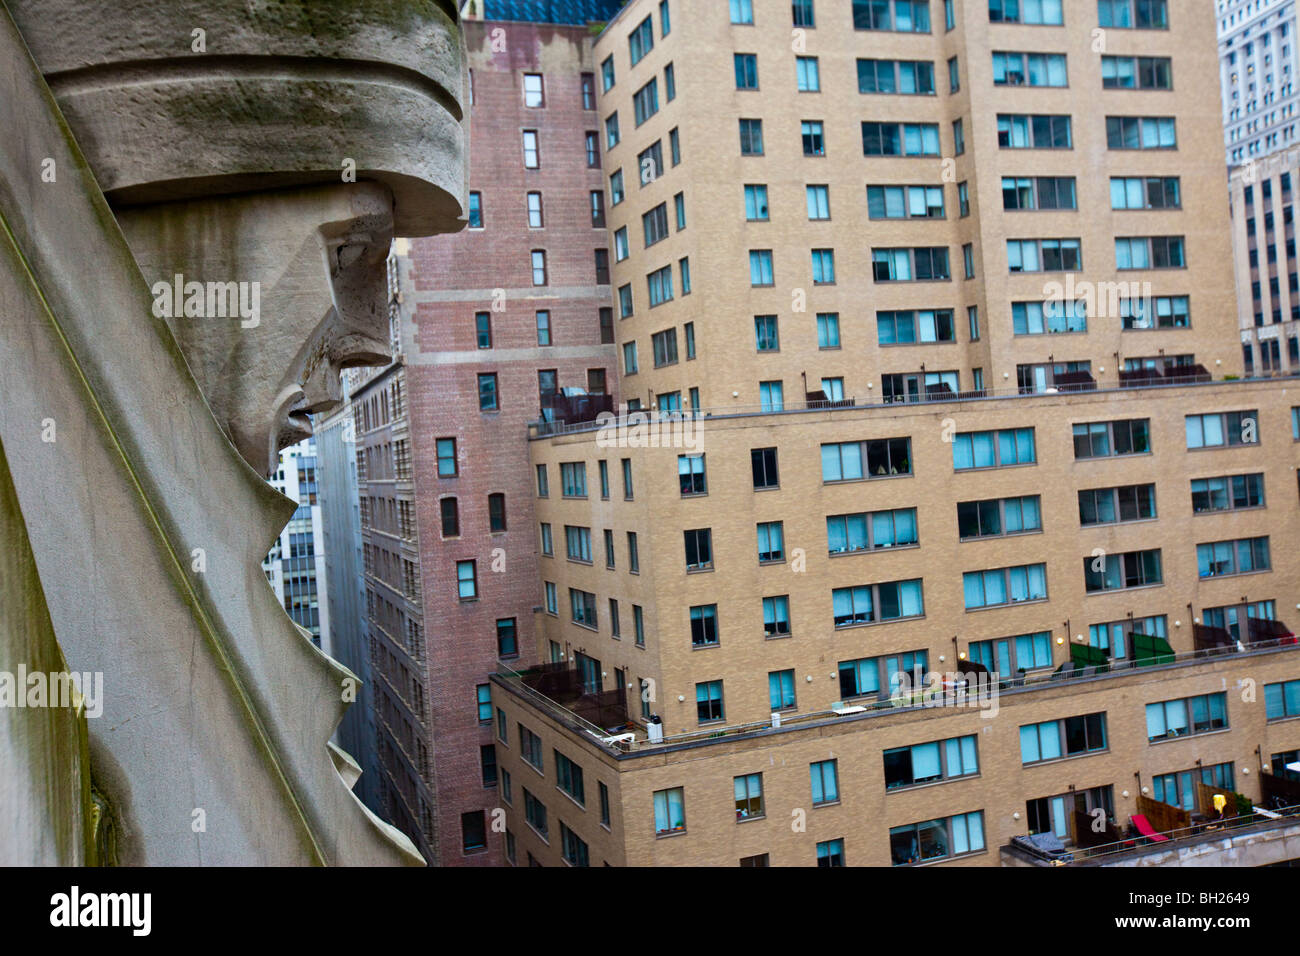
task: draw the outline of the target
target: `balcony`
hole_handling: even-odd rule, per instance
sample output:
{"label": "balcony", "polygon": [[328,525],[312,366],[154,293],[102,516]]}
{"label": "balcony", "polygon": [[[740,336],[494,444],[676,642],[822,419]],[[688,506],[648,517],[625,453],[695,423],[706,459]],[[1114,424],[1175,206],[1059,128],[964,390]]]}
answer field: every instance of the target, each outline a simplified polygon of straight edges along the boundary
{"label": "balcony", "polygon": [[542,664],[518,673],[507,665],[499,663],[498,675],[508,680],[512,685],[523,689],[527,697],[545,710],[570,722],[576,722],[580,728],[601,738],[625,734],[634,727],[628,719],[625,690],[622,686],[606,691],[591,691],[580,670],[565,662]]}
{"label": "balcony", "polygon": [[1200,624],[1193,624],[1194,648],[1199,652],[1210,653],[1233,653],[1247,646],[1270,643],[1285,644],[1298,642],[1294,633],[1282,621],[1252,618],[1248,617],[1246,638],[1242,640],[1227,629],[1215,626]]}
{"label": "balcony", "polygon": [[[1197,781],[1196,809],[1188,811],[1138,794],[1133,815],[1123,831],[1109,820],[1101,831],[1095,830],[1091,815],[1075,810],[1070,825],[1071,846],[1063,843],[1054,833],[1016,836],[1000,850],[1003,866],[1258,866],[1300,859],[1300,784],[1292,783],[1288,800],[1272,799],[1276,809],[1251,806],[1247,799]],[[1213,805],[1216,793],[1224,798],[1222,810]],[[1269,774],[1260,775],[1267,796]]]}
{"label": "balcony", "polygon": [[[1132,654],[1126,658],[1114,661],[1108,651],[1087,644],[1075,643],[1070,644],[1070,660],[1064,662],[1051,672],[1039,671],[1028,673],[1022,669],[1013,676],[1000,677],[1000,689],[1077,679],[1084,679],[1109,673],[1160,665],[1205,656],[1199,649],[1189,654],[1176,654],[1165,639],[1134,630],[1129,633]],[[959,659],[958,666],[959,672],[975,675],[988,674],[988,669],[981,663]]]}
{"label": "balcony", "polygon": [[1120,386],[1124,388],[1138,388],[1165,385],[1192,384],[1210,382],[1212,377],[1209,371],[1199,364],[1168,366],[1163,369],[1153,367],[1119,371]]}
{"label": "balcony", "polygon": [[540,434],[550,434],[558,425],[558,431],[564,431],[566,427],[579,426],[595,423],[601,414],[613,413],[613,397],[607,394],[577,393],[572,388],[565,391],[542,395],[540,401],[541,420],[537,426]]}
{"label": "balcony", "polygon": [[806,408],[811,409],[822,409],[851,408],[856,406],[856,399],[852,398],[842,399],[830,399],[823,390],[806,392]]}
{"label": "balcony", "polygon": [[1054,374],[1051,385],[1059,392],[1086,391],[1096,390],[1097,386],[1096,381],[1090,373],[1085,371],[1079,371]]}

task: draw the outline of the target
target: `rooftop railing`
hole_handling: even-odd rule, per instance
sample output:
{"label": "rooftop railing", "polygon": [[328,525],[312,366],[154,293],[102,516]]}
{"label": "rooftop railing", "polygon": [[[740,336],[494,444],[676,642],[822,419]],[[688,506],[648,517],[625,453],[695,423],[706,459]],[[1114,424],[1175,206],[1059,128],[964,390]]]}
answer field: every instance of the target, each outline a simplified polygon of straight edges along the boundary
{"label": "rooftop railing", "polygon": [[1072,863],[1089,862],[1102,862],[1121,854],[1166,851],[1176,849],[1206,835],[1231,836],[1233,832],[1249,827],[1253,831],[1300,822],[1300,804],[1273,810],[1254,808],[1250,813],[1224,818],[1209,819],[1184,827],[1156,832],[1165,840],[1159,840],[1147,835],[1135,834],[1117,841],[1089,847],[1069,847]]}
{"label": "rooftop railing", "polygon": [[596,742],[612,752],[643,752],[667,746],[695,744],[751,734],[778,733],[838,720],[865,719],[908,711],[941,708],[991,709],[999,694],[1026,692],[1124,676],[1139,671],[1153,671],[1203,661],[1300,648],[1300,640],[1295,635],[1248,643],[1240,648],[1218,648],[1178,652],[1141,660],[1111,660],[1108,664],[1019,674],[1007,678],[997,674],[996,692],[985,675],[945,675],[933,686],[908,690],[883,698],[860,696],[837,701],[831,709],[798,714],[779,714],[779,723],[769,720],[723,725],[707,725],[693,731],[664,735],[661,741],[650,742],[643,725],[631,723],[618,727],[601,728],[528,684],[526,676],[499,661],[497,673],[524,696],[559,721],[589,734]]}
{"label": "rooftop railing", "polygon": [[[1057,395],[1097,394],[1109,392],[1130,393],[1138,389],[1154,389],[1191,386],[1251,384],[1300,377],[1300,372],[1214,380],[1204,369],[1182,373],[1174,369],[1169,371],[1145,370],[1122,373],[1120,385],[1105,385],[1067,382],[1041,390],[1016,385],[963,391],[931,389],[921,394],[882,397],[873,390],[865,399],[854,396],[832,401],[820,399],[761,404],[740,404],[669,411],[647,408],[631,411],[621,408],[615,412],[621,417],[606,423],[598,421],[567,422],[562,420],[529,423],[529,439],[538,439],[596,431],[611,425],[632,427],[639,422],[651,427],[702,420],[774,415],[790,415],[820,412],[831,414],[896,407],[900,405],[939,405],[973,401],[1029,399]],[[631,422],[624,416],[643,416]]]}
{"label": "rooftop railing", "polygon": [[[540,709],[547,713],[560,722],[587,733],[600,742],[611,736],[611,732],[592,723],[535,688],[529,685],[526,675],[516,671],[505,663],[498,661],[497,675]],[[616,749],[612,745],[606,744],[611,749]]]}

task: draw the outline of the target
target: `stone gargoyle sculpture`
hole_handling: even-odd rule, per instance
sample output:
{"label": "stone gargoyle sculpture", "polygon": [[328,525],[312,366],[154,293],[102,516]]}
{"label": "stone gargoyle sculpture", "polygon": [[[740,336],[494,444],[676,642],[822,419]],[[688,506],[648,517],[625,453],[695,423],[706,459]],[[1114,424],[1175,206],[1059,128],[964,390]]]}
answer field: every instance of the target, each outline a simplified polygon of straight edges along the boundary
{"label": "stone gargoyle sculpture", "polygon": [[[353,675],[319,651],[285,613],[264,579],[259,563],[296,506],[264,482],[280,448],[306,435],[309,416],[338,404],[340,369],[388,360],[385,261],[391,237],[441,234],[462,228],[466,182],[465,55],[453,0],[325,0],[287,4],[256,0],[0,0],[0,717],[0,864],[420,864],[408,838],[370,813],[350,791],[356,764],[327,742],[355,691]],[[68,672],[84,675],[66,707],[41,706],[12,676]]]}

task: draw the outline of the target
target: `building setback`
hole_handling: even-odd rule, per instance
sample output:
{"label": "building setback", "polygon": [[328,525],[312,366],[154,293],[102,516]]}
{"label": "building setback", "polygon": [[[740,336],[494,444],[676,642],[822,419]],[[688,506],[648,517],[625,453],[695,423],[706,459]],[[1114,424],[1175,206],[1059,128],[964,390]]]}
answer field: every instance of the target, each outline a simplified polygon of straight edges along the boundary
{"label": "building setback", "polygon": [[[676,447],[631,436],[621,447],[597,430],[533,442],[534,462],[546,469],[551,493],[537,502],[538,521],[599,539],[611,529],[615,548],[589,564],[560,545],[542,564],[543,635],[557,664],[517,674],[505,666],[493,685],[508,859],[554,865],[588,856],[592,865],[737,865],[741,858],[769,854],[771,865],[815,865],[821,844],[836,841],[849,863],[889,865],[894,828],[978,811],[983,842],[966,862],[998,866],[997,846],[1047,825],[1026,816],[1073,792],[1125,825],[1140,791],[1184,803],[1189,770],[1259,800],[1259,765],[1294,761],[1300,732],[1282,692],[1300,693],[1300,660],[1292,637],[1300,571],[1286,543],[1297,530],[1297,413],[1272,382],[1230,382],[706,418]],[[944,688],[972,660],[1008,678],[993,716],[974,706],[906,709],[917,675],[939,674]],[[1216,694],[1224,722],[1192,724],[1166,737],[1152,705]],[[970,769],[922,771],[929,743],[971,736]],[[686,825],[657,828],[654,800],[684,800]],[[1022,728],[1051,721],[1052,751],[1022,749]],[[1141,668],[1141,634],[1166,642],[1175,658]],[[832,760],[837,800],[822,799],[808,777]],[[895,776],[892,750],[914,746],[915,777]],[[1219,640],[1250,645],[1249,656],[1196,656]],[[613,483],[598,515],[577,490],[598,498],[604,471]],[[1094,653],[1112,670],[1069,669]],[[732,792],[741,785],[762,799],[752,808]],[[795,811],[806,814],[807,830],[790,830]]]}
{"label": "building setback", "polygon": [[[1261,769],[1282,768],[1300,746],[1288,694],[1300,694],[1292,626],[1300,569],[1284,544],[1295,531],[1297,410],[1281,383],[1246,381],[1232,318],[1232,269],[1221,157],[1212,9],[1121,0],[1063,12],[1062,4],[738,0],[705,5],[633,0],[595,41],[622,388],[629,407],[659,412],[630,430],[534,427],[531,454],[540,569],[537,668],[506,660],[491,682],[506,860],[522,865],[883,865],[946,861],[998,866],[1012,837],[1047,832],[1078,841],[1077,814],[1125,827],[1142,798],[1193,807],[1196,781],[1262,798]],[[999,713],[920,707],[907,683],[937,672],[940,687],[982,667],[1001,675]]]}

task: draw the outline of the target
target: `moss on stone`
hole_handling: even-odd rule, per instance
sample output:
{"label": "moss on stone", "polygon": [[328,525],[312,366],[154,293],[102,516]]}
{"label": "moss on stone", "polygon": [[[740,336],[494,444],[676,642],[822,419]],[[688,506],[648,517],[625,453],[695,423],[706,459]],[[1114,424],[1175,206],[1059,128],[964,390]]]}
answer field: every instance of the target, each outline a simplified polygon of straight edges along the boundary
{"label": "moss on stone", "polygon": [[307,0],[268,0],[250,10],[253,23],[276,27],[282,32],[300,33],[309,36],[336,41],[354,36],[358,27],[383,26],[399,34],[415,33],[427,28],[430,23],[445,27],[455,26],[456,18],[449,11],[447,5],[436,0]]}

